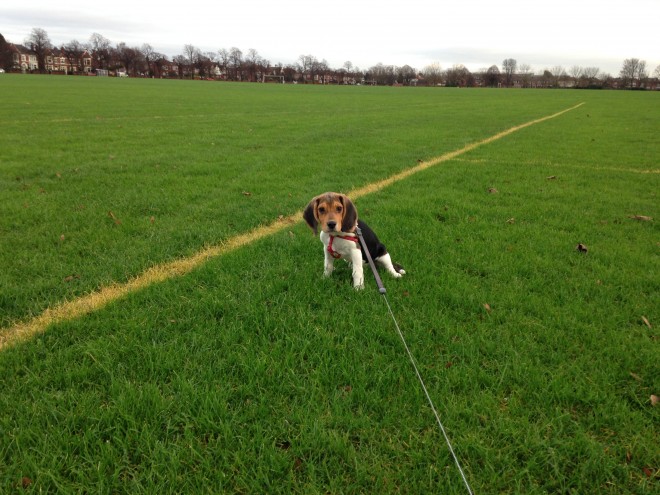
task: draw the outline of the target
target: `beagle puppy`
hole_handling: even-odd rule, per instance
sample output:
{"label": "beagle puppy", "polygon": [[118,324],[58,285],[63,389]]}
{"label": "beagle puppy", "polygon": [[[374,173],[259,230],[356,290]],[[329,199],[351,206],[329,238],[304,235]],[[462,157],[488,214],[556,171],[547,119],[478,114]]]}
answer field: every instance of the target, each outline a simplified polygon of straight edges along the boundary
{"label": "beagle puppy", "polygon": [[358,219],[356,208],[350,199],[345,195],[333,192],[327,192],[312,199],[303,212],[303,218],[313,231],[317,235],[319,224],[321,228],[320,239],[324,246],[324,276],[330,276],[333,272],[335,259],[343,258],[352,265],[353,284],[355,289],[359,290],[364,288],[363,264],[366,263],[366,257],[356,233],[356,228],[359,227],[370,255],[375,262],[382,266],[395,278],[401,277],[405,272],[401,266],[393,264],[390,256],[385,247],[379,240],[376,235],[363,221]]}

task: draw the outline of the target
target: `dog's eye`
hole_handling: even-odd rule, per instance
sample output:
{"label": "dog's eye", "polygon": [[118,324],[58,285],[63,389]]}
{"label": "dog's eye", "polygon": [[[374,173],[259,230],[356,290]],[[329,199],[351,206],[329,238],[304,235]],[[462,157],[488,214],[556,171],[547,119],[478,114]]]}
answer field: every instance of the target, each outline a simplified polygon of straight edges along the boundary
{"label": "dog's eye", "polygon": [[320,214],[322,214],[326,213],[326,209],[323,207],[319,207],[318,210]]}
{"label": "dog's eye", "polygon": [[337,206],[336,211],[339,213],[341,213],[343,208],[341,207],[343,206]]}

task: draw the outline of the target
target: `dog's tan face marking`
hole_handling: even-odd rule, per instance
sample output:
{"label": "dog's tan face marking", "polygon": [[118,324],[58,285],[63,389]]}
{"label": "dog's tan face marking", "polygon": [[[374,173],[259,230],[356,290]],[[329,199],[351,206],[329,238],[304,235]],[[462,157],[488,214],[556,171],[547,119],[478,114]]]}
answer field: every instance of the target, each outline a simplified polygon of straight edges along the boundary
{"label": "dog's tan face marking", "polygon": [[354,205],[348,197],[340,193],[328,192],[315,197],[311,200],[303,212],[303,218],[316,234],[319,224],[325,233],[335,232],[354,232],[357,222],[357,211]]}
{"label": "dog's tan face marking", "polygon": [[342,223],[344,216],[344,206],[339,197],[334,195],[326,195],[318,200],[315,211],[315,216],[323,231],[327,232],[342,231]]}

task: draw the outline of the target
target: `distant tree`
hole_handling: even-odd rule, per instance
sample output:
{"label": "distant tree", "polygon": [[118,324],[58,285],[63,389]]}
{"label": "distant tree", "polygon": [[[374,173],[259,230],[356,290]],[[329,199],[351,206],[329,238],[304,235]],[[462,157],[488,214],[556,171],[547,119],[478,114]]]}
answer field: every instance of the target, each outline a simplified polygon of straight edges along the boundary
{"label": "distant tree", "polygon": [[31,34],[25,41],[26,46],[35,53],[37,59],[38,69],[40,73],[46,73],[45,62],[46,53],[52,48],[52,44],[46,31],[41,28],[33,28]]}
{"label": "distant tree", "polygon": [[92,57],[94,69],[108,69],[112,58],[112,52],[111,41],[98,33],[93,33],[90,37],[88,48]]}
{"label": "distant tree", "polygon": [[397,75],[397,79],[401,84],[406,85],[411,85],[413,81],[417,79],[417,73],[415,69],[408,65],[404,65],[403,67],[399,67],[396,69]]}
{"label": "distant tree", "polygon": [[378,64],[372,67],[367,71],[366,78],[371,81],[373,81],[378,85],[387,85],[391,86],[397,82],[397,78],[394,66],[390,65],[383,65],[382,63],[378,63]]}
{"label": "distant tree", "polygon": [[582,69],[581,80],[581,87],[592,88],[599,86],[598,81],[598,74],[600,73],[600,69],[596,67],[586,67]]}
{"label": "distant tree", "polygon": [[500,83],[501,79],[501,74],[499,68],[495,65],[493,65],[489,68],[488,68],[484,75],[484,84],[488,87],[498,87]]}
{"label": "distant tree", "polygon": [[70,42],[62,46],[61,49],[68,61],[74,73],[77,70],[82,70],[82,56],[85,50],[84,46],[78,41],[74,39]]}
{"label": "distant tree", "polygon": [[217,59],[218,64],[220,69],[224,77],[227,78],[228,76],[228,70],[230,62],[230,54],[228,50],[223,48],[218,51]]}
{"label": "distant tree", "polygon": [[201,51],[196,47],[189,44],[185,44],[183,51],[183,56],[186,61],[186,67],[188,68],[188,72],[191,79],[195,78],[194,77],[196,68],[198,63],[201,56]]}
{"label": "distant tree", "polygon": [[125,42],[121,42],[117,46],[115,51],[118,63],[125,69],[128,74],[135,76],[142,72],[142,67],[144,62],[144,58],[142,52],[139,48],[127,46]]}
{"label": "distant tree", "polygon": [[153,47],[149,44],[145,42],[140,49],[142,56],[147,67],[147,71],[149,76],[154,77],[161,77],[162,60],[166,57],[160,53],[155,51]]}
{"label": "distant tree", "polygon": [[569,73],[571,77],[575,80],[576,84],[576,86],[578,82],[582,75],[583,70],[581,66],[574,65],[569,69]]}
{"label": "distant tree", "polygon": [[522,86],[526,88],[531,86],[532,79],[533,73],[529,64],[523,63],[518,66],[518,71],[521,81]]}
{"label": "distant tree", "polygon": [[566,76],[566,72],[562,66],[555,66],[550,69],[550,72],[552,76],[552,86],[555,87],[559,87],[559,82],[561,78]]}
{"label": "distant tree", "polygon": [[237,81],[242,80],[241,68],[243,61],[243,54],[241,50],[235,47],[232,47],[229,52],[229,67],[231,75],[231,79]]}
{"label": "distant tree", "polygon": [[422,70],[422,74],[427,85],[432,86],[439,86],[442,82],[442,69],[439,63],[435,62],[427,66]]}
{"label": "distant tree", "polygon": [[295,81],[296,79],[297,71],[297,67],[293,65],[290,64],[283,67],[282,67],[281,71],[284,76],[285,81],[290,83]]}
{"label": "distant tree", "polygon": [[642,87],[644,80],[648,77],[648,73],[646,71],[646,62],[635,58],[634,58],[624,60],[623,66],[620,72],[620,77],[622,80],[624,86],[631,89],[635,87]]}
{"label": "distant tree", "polygon": [[517,61],[512,58],[508,58],[503,61],[502,66],[502,72],[504,79],[504,83],[506,87],[512,87],[517,68]]}
{"label": "distant tree", "polygon": [[175,55],[172,62],[176,65],[179,79],[183,79],[187,75],[190,69],[188,65],[189,61],[184,55]]}
{"label": "distant tree", "polygon": [[332,79],[332,74],[333,72],[329,66],[327,60],[323,59],[324,60],[318,61],[314,64],[314,68],[313,70],[314,74],[318,75],[321,83],[324,84],[330,83]]}
{"label": "distant tree", "polygon": [[0,34],[0,68],[8,71],[12,68],[13,64],[12,52],[9,47],[9,43],[7,42],[2,34]]}
{"label": "distant tree", "polygon": [[461,64],[455,65],[450,69],[445,70],[445,82],[446,86],[451,87],[464,87],[471,86],[473,81],[473,76],[467,68]]}
{"label": "distant tree", "polygon": [[654,77],[656,78],[660,78],[660,65],[658,65],[655,70],[654,73]]}
{"label": "distant tree", "polygon": [[248,51],[243,64],[249,81],[254,83],[257,79],[257,73],[260,72],[261,65],[261,59],[256,49],[251,48]]}
{"label": "distant tree", "polygon": [[317,69],[318,61],[315,56],[309,55],[300,55],[298,59],[298,64],[297,66],[300,73],[302,74],[304,83],[308,83],[308,80],[314,81],[315,70]]}

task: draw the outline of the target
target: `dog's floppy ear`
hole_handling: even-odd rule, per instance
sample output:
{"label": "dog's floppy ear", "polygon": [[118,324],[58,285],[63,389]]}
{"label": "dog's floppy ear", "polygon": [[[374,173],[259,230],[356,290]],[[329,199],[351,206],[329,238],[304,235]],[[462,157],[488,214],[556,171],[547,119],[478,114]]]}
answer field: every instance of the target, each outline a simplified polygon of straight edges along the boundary
{"label": "dog's floppy ear", "polygon": [[354,231],[357,224],[358,217],[357,216],[357,210],[352,201],[345,195],[341,194],[339,196],[344,208],[343,212],[342,225],[342,231],[346,232],[350,232]]}
{"label": "dog's floppy ear", "polygon": [[306,222],[314,232],[316,235],[318,232],[317,228],[318,226],[318,222],[315,215],[315,210],[318,203],[318,197],[314,197],[309,203],[305,209],[303,213],[303,217]]}

